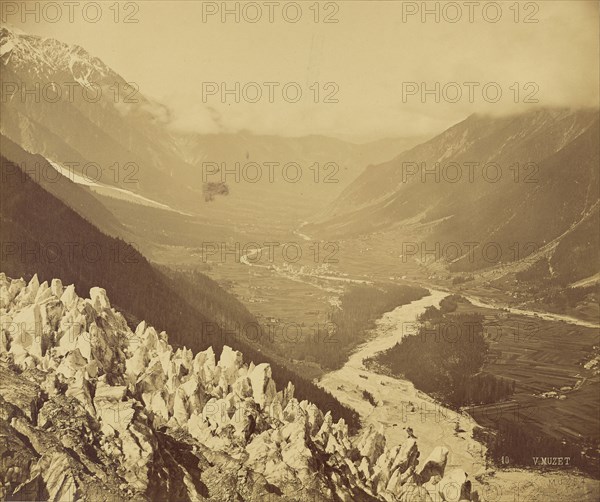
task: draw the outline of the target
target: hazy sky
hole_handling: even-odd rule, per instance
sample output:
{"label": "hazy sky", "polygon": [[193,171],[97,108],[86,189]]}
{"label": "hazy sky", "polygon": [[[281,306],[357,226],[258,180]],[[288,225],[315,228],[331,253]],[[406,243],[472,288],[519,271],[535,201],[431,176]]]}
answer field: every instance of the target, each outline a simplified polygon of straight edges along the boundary
{"label": "hazy sky", "polygon": [[[439,23],[432,12],[422,20],[421,2],[381,1],[321,2],[317,10],[314,2],[251,2],[252,6],[226,1],[227,8],[240,10],[240,23],[230,13],[223,24],[220,14],[208,15],[210,10],[220,10],[223,2],[191,1],[121,2],[119,22],[115,22],[114,1],[100,2],[102,16],[96,24],[83,20],[83,2],[73,10],[73,23],[69,23],[68,8],[61,0],[62,17],[50,24],[57,12],[49,7],[37,23],[32,13],[22,23],[23,2],[7,2],[17,5],[17,14],[8,16],[7,22],[28,32],[79,44],[104,61],[127,80],[136,82],[144,94],[166,104],[173,110],[174,127],[203,132],[250,130],[259,133],[294,135],[317,133],[350,137],[358,140],[394,136],[433,134],[475,112],[503,113],[540,106],[598,106],[599,68],[599,13],[597,1],[552,1],[516,2],[427,2],[428,9],[439,10]],[[263,94],[257,103],[234,102],[234,95],[221,96],[222,82],[233,90],[237,81],[249,99],[255,99],[257,86]],[[422,82],[435,91],[435,82],[440,82],[440,103],[436,103],[435,93],[421,97]],[[89,20],[96,16],[94,6],[86,8]],[[123,23],[127,13],[139,23]],[[337,102],[322,102],[332,93]],[[250,22],[260,10],[262,17],[255,23]],[[274,103],[269,103],[269,87],[273,90]],[[497,89],[502,90],[502,97],[495,103]],[[218,83],[211,90],[206,87],[208,81]],[[303,94],[294,104],[297,88]],[[203,97],[203,89],[217,92]],[[338,23],[323,23],[325,16]],[[295,23],[290,22],[301,12],[301,18]],[[319,87],[318,103],[313,102]],[[32,10],[37,2],[27,2]],[[281,91],[287,82],[287,95]],[[268,20],[272,8],[273,23]],[[318,9],[319,22],[314,21]]]}

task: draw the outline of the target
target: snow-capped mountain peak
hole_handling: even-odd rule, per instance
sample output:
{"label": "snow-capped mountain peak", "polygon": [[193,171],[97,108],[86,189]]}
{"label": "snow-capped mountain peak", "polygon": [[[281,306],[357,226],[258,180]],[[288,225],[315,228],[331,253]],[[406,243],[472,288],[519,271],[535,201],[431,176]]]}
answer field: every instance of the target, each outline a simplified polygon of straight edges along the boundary
{"label": "snow-capped mountain peak", "polygon": [[47,77],[57,73],[66,73],[71,75],[75,81],[80,81],[83,77],[89,79],[93,78],[95,82],[101,82],[108,77],[120,77],[98,58],[91,55],[79,45],[70,45],[52,38],[45,38],[29,34],[8,25],[3,25],[0,29],[0,56],[4,65],[11,63],[15,66]]}

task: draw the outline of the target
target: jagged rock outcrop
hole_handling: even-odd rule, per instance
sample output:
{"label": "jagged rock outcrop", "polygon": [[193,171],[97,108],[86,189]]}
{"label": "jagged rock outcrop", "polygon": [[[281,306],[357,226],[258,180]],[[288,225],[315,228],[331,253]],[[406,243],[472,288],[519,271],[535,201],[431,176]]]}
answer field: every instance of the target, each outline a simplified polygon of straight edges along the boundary
{"label": "jagged rock outcrop", "polygon": [[122,315],[113,309],[104,289],[92,288],[89,299],[80,298],[72,285],[65,288],[58,279],[40,284],[36,275],[29,282],[0,275],[0,307],[2,334],[0,349],[0,447],[2,496],[27,500],[100,500],[100,496],[117,500],[341,500],[428,501],[456,486],[460,496],[468,500],[471,487],[463,470],[443,475],[449,451],[439,447],[419,468],[419,452],[415,439],[408,436],[403,444],[388,446],[382,430],[366,429],[356,438],[350,438],[345,421],[334,422],[330,413],[324,413],[311,403],[297,400],[291,383],[278,393],[269,364],[245,365],[242,354],[226,346],[218,359],[212,348],[196,354],[185,348],[172,349],[165,334],[142,322],[132,332]]}

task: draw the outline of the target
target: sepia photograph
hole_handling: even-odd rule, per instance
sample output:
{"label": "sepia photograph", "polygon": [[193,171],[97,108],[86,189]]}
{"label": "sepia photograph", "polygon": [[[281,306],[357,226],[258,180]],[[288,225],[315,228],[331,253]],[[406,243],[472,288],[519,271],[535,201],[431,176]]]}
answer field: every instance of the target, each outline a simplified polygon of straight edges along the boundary
{"label": "sepia photograph", "polygon": [[87,502],[600,502],[600,1],[596,0],[295,0],[67,0],[0,1],[0,501]]}

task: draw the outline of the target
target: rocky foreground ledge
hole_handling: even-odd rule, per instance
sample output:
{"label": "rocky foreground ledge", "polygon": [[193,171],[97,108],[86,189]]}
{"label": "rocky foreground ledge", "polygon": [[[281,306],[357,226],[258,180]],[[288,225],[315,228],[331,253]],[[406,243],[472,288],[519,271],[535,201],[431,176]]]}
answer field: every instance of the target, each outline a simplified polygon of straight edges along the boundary
{"label": "rocky foreground ledge", "polygon": [[189,349],[172,349],[165,334],[141,322],[133,333],[122,315],[112,308],[103,288],[91,288],[89,299],[79,298],[73,285],[64,288],[60,280],[40,284],[36,275],[28,284],[22,279],[11,280],[2,273],[0,277],[0,310],[2,327],[0,342],[0,498],[16,500],[128,500],[179,501],[376,500],[412,502],[473,500],[465,471],[444,472],[449,451],[437,447],[426,461],[420,462],[417,441],[410,436],[400,445],[387,445],[383,433],[370,427],[351,439],[343,419],[335,424],[329,412],[323,414],[314,404],[294,398],[293,384],[278,392],[268,363],[244,365],[242,354],[226,346],[217,362],[212,347],[195,355]]}

